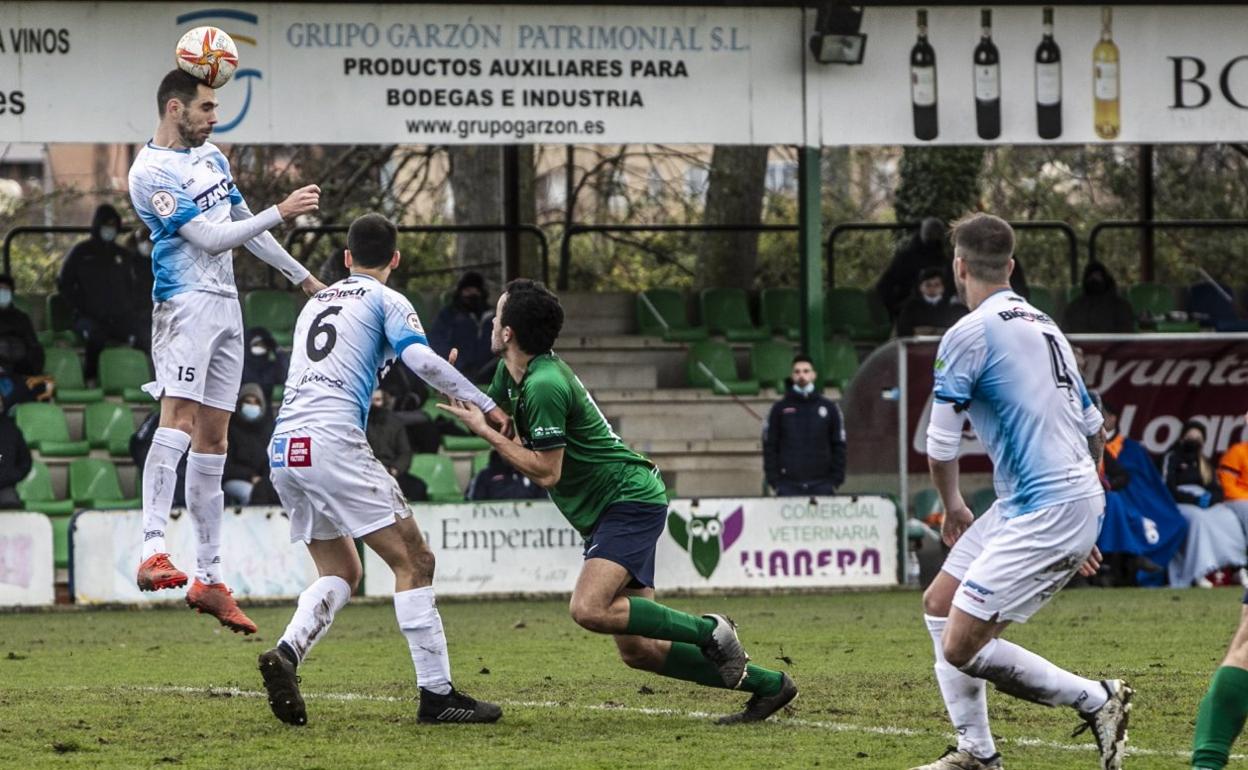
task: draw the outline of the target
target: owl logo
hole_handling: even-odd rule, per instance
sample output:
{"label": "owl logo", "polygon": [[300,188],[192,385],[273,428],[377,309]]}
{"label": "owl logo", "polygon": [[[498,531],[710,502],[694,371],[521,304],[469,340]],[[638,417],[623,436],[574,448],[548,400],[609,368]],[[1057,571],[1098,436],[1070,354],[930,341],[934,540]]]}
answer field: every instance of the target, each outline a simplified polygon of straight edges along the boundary
{"label": "owl logo", "polygon": [[670,510],[668,518],[668,530],[675,542],[690,554],[695,569],[703,577],[709,579],[717,567],[722,553],[733,545],[742,535],[744,519],[743,507],[739,506],[722,521],[718,512],[712,516],[692,516],[687,520],[677,512]]}

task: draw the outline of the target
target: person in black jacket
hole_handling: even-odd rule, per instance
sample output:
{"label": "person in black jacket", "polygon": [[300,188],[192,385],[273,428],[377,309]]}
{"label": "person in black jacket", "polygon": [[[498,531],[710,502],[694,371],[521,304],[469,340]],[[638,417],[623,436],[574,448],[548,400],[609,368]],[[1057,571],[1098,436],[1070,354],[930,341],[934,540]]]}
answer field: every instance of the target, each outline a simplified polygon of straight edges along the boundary
{"label": "person in black jacket", "polygon": [[23,505],[14,486],[28,475],[32,467],[31,454],[22,434],[13,419],[9,417],[5,411],[6,404],[0,399],[0,509],[21,509]]}
{"label": "person in black jacket", "polygon": [[44,349],[38,341],[32,322],[28,315],[14,305],[14,281],[9,274],[0,274],[0,369],[10,376],[30,376],[42,374],[44,365]]}
{"label": "person in black jacket", "polygon": [[904,244],[897,248],[892,259],[877,283],[876,290],[893,321],[897,319],[903,303],[911,296],[920,274],[927,268],[936,267],[948,272],[951,282],[952,276],[951,260],[946,256],[944,244],[945,227],[939,218],[929,217],[923,220],[919,230]]}
{"label": "person in black jacket", "polygon": [[274,428],[274,421],[261,388],[257,383],[246,383],[241,387],[235,413],[231,416],[228,429],[227,451],[222,484],[229,505],[255,505],[278,504],[279,500],[269,480],[269,466],[268,447]]}
{"label": "person in black jacket", "polygon": [[1118,294],[1116,280],[1103,263],[1092,261],[1085,267],[1082,283],[1082,293],[1068,304],[1063,313],[1061,326],[1063,331],[1069,334],[1082,333],[1131,333],[1135,331],[1134,311],[1130,302]]}
{"label": "person in black jacket", "polygon": [[458,349],[458,356],[454,363],[456,368],[473,382],[487,381],[493,376],[495,356],[491,349],[492,320],[495,311],[490,303],[484,277],[479,272],[467,271],[459,280],[450,304],[438,313],[429,331],[429,344],[442,358],[448,358],[452,349]]}
{"label": "person in black jacket", "polygon": [[74,312],[74,329],[86,340],[85,376],[89,379],[96,377],[99,355],[107,343],[115,342],[146,350],[150,348],[151,312],[136,307],[129,299],[135,295],[139,280],[137,272],[142,266],[150,269],[150,263],[141,266],[136,256],[119,245],[117,241],[121,226],[120,216],[115,208],[106,204],[97,208],[92,221],[90,238],[75,245],[67,254],[57,281],[58,290]]}
{"label": "person in black jacket", "polygon": [[794,359],[785,396],[772,407],[763,431],[764,470],[767,483],[780,496],[832,495],[844,483],[846,463],[846,442],[841,411],[837,403],[824,397],[818,390],[818,376],[809,357],[799,354]]}
{"label": "person in black jacket", "polygon": [[495,450],[490,450],[488,466],[484,468],[471,480],[466,498],[473,501],[547,499],[549,494],[544,489],[516,470]]}
{"label": "person in black jacket", "polygon": [[916,290],[902,306],[896,324],[897,337],[906,337],[918,334],[937,335],[942,334],[968,312],[966,306],[955,302],[947,292],[941,267],[933,266],[924,269],[920,275]]}
{"label": "person in black jacket", "polygon": [[274,387],[284,384],[289,368],[289,356],[279,348],[271,332],[263,327],[254,327],[246,331],[247,346],[244,352],[242,382],[254,383],[260,386],[266,401],[273,402]]}
{"label": "person in black jacket", "polygon": [[366,428],[366,437],[375,457],[396,480],[406,499],[410,501],[428,501],[428,491],[425,482],[409,473],[413,454],[404,424],[395,415],[392,409],[393,400],[387,392],[379,388],[372,393]]}

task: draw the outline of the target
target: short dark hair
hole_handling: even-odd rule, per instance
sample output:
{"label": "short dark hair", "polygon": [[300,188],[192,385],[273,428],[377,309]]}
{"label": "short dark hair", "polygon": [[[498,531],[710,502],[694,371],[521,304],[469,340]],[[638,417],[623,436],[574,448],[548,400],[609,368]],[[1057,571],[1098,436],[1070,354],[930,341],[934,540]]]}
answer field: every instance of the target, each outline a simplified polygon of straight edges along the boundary
{"label": "short dark hair", "polygon": [[814,363],[811,357],[804,353],[797,353],[792,360],[791,365],[795,365],[802,362],[810,364],[814,369]]}
{"label": "short dark hair", "polygon": [[955,221],[951,228],[951,240],[955,248],[955,256],[959,253],[967,263],[970,274],[979,280],[1005,282],[1009,276],[1009,262],[1014,251],[1015,240],[1013,228],[1001,218],[981,212],[967,214]]}
{"label": "short dark hair", "polygon": [[389,219],[379,213],[369,213],[356,218],[349,227],[347,238],[347,247],[350,251],[354,265],[365,268],[377,268],[388,264],[396,250],[397,236],[397,228]]}
{"label": "short dark hair", "polygon": [[514,279],[504,288],[507,298],[503,306],[500,322],[503,327],[511,327],[521,350],[531,355],[537,355],[551,350],[562,328],[564,313],[557,297],[542,283],[527,279]]}
{"label": "short dark hair", "polygon": [[175,68],[165,75],[160,84],[157,91],[158,116],[164,117],[166,106],[170,99],[177,98],[184,106],[190,104],[196,97],[201,80],[180,69]]}

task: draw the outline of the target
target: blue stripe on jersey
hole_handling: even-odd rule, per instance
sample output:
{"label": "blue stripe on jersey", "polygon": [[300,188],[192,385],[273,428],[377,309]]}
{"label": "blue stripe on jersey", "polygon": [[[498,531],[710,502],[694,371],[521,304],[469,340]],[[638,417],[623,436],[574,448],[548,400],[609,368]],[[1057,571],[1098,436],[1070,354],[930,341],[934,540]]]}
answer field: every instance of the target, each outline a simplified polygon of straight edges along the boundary
{"label": "blue stripe on jersey", "polygon": [[404,350],[413,344],[418,344],[429,345],[426,336],[414,334],[399,341],[394,347],[397,355],[401,356]]}
{"label": "blue stripe on jersey", "polygon": [[176,255],[178,248],[171,240],[163,239],[154,243],[152,257],[153,273],[154,277],[153,288],[153,299],[157,302],[163,302],[183,290],[183,286],[176,280],[177,273],[173,270],[171,256]]}
{"label": "blue stripe on jersey", "polygon": [[233,182],[231,180],[229,188],[229,199],[232,206],[243,203],[243,198],[241,193]]}

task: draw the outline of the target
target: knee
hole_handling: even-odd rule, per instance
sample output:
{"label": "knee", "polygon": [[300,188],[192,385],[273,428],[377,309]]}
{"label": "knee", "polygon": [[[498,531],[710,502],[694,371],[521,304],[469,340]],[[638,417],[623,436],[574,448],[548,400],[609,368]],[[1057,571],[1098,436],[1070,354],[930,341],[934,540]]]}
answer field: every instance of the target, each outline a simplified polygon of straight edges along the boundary
{"label": "knee", "polygon": [[937,590],[938,583],[934,583],[924,592],[922,600],[924,614],[934,617],[947,617],[949,613],[951,602],[949,597],[943,591]]}
{"label": "knee", "polygon": [[409,560],[413,568],[414,576],[422,580],[432,581],[436,566],[436,557],[426,543],[422,542],[410,544],[408,549],[409,553]]}
{"label": "knee", "polygon": [[606,632],[604,621],[605,615],[600,608],[574,594],[569,606],[570,615],[576,624],[587,630],[600,633]]}
{"label": "knee", "polygon": [[359,584],[362,579],[362,566],[358,564],[352,566],[342,568],[334,574],[348,585],[352,596],[358,591]]}
{"label": "knee", "polygon": [[965,673],[972,674],[973,672],[968,670],[978,651],[964,641],[945,638],[942,642],[942,649],[945,660],[951,665]]}

